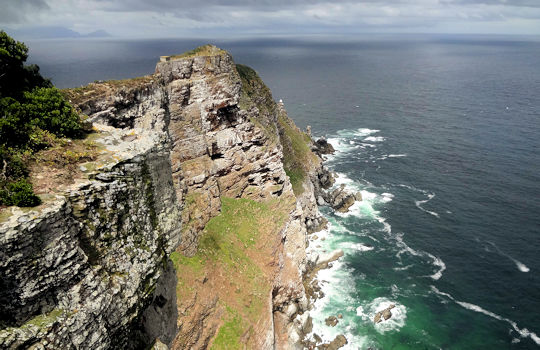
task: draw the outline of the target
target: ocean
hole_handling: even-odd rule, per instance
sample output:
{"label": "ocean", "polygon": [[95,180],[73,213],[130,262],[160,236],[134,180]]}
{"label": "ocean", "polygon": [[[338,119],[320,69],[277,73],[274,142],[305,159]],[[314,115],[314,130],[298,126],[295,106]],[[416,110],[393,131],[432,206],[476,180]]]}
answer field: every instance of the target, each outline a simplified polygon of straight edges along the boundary
{"label": "ocean", "polygon": [[[536,37],[421,35],[373,35],[367,36],[247,39],[213,42],[232,53],[236,62],[255,68],[273,92],[274,98],[283,100],[291,118],[302,128],[311,125],[314,135],[326,137],[338,151],[325,162],[338,175],[337,182],[362,193],[363,200],[353,206],[348,214],[338,214],[321,207],[330,224],[327,230],[310,239],[310,252],[320,252],[342,249],[346,255],[319,275],[325,297],[317,301],[313,312],[315,333],[329,341],[339,333],[348,337],[348,349],[533,349],[540,347],[540,113],[540,39]],[[73,87],[97,80],[126,78],[152,73],[159,56],[186,51],[209,40],[107,40],[29,41],[31,63],[37,63],[59,88]],[[374,325],[373,314],[395,303],[390,320]],[[343,315],[335,327],[325,326],[325,317]]]}

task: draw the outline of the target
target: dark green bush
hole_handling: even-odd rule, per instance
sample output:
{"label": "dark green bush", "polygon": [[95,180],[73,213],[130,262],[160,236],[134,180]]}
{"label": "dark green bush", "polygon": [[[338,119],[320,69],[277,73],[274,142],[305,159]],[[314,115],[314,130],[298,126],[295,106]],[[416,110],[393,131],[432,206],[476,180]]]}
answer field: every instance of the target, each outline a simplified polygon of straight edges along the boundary
{"label": "dark green bush", "polygon": [[23,43],[15,40],[9,36],[4,31],[0,31],[0,97],[4,97],[8,96],[17,98],[21,97],[23,92],[31,90],[36,87],[52,87],[50,80],[43,78],[39,72],[39,67],[36,65],[24,65],[28,57],[28,47]]}
{"label": "dark green bush", "polygon": [[34,206],[40,203],[40,199],[33,192],[32,185],[27,179],[29,173],[22,156],[50,146],[54,137],[70,137],[75,138],[83,136],[83,130],[79,116],[56,88],[52,86],[51,81],[40,76],[38,65],[23,65],[28,56],[28,48],[22,43],[15,40],[7,35],[4,31],[0,31],[0,205]]}
{"label": "dark green bush", "polygon": [[38,196],[34,194],[32,184],[25,178],[21,178],[14,182],[8,183],[0,192],[0,197],[2,202],[6,205],[14,205],[22,207],[32,207],[40,204],[41,200]]}
{"label": "dark green bush", "polygon": [[82,136],[82,128],[80,119],[78,115],[60,93],[58,89],[54,88],[37,88],[29,92],[24,92],[24,102],[23,107],[25,116],[29,121],[31,125],[50,132],[59,137],[78,137]]}

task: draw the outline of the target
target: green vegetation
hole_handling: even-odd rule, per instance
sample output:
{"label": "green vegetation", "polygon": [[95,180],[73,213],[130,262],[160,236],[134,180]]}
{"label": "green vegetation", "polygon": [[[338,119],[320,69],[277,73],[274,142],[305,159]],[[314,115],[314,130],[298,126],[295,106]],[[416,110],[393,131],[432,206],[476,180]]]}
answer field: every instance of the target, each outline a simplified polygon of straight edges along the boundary
{"label": "green vegetation", "polygon": [[[189,302],[195,293],[201,298],[219,296],[220,304],[224,309],[223,324],[220,328],[212,346],[213,349],[242,349],[242,337],[253,331],[252,327],[257,323],[264,311],[264,306],[271,289],[271,283],[268,279],[269,264],[273,255],[276,242],[276,234],[283,226],[290,212],[294,208],[295,200],[292,196],[288,198],[274,199],[261,202],[245,199],[221,198],[221,213],[207,223],[200,239],[198,253],[193,257],[186,257],[175,251],[170,257],[176,267],[178,279],[177,293],[180,306],[183,301]],[[200,281],[207,278],[214,282],[213,286],[209,281],[202,285]]]}
{"label": "green vegetation", "polygon": [[200,56],[208,56],[225,54],[227,52],[225,51],[220,49],[210,44],[206,44],[206,45],[201,46],[194,49],[178,55],[169,56],[172,58],[170,59],[186,58]]}
{"label": "green vegetation", "polygon": [[179,266],[188,267],[194,272],[198,272],[202,270],[204,263],[203,258],[197,255],[193,257],[187,257],[182,254],[178,252],[172,252],[170,258],[176,268],[181,267]]}
{"label": "green vegetation", "polygon": [[4,31],[0,31],[0,108],[0,205],[34,206],[40,204],[40,199],[33,193],[32,185],[28,180],[28,161],[36,151],[52,146],[57,138],[66,137],[81,137],[83,133],[82,125],[79,117],[57,89],[52,86],[51,82],[40,75],[38,66],[24,64],[28,56],[28,48],[21,42],[15,40],[7,35]]}
{"label": "green vegetation", "polygon": [[236,67],[242,82],[242,88],[239,103],[241,109],[248,111],[255,107],[259,113],[249,113],[250,121],[263,131],[271,143],[278,142],[278,132],[274,122],[276,111],[275,103],[270,90],[264,83],[255,70],[245,65],[237,64]]}
{"label": "green vegetation", "polygon": [[[250,120],[264,131],[270,141],[280,141],[283,148],[285,170],[290,179],[295,195],[300,195],[304,192],[303,183],[307,175],[308,170],[313,162],[317,162],[316,158],[311,151],[309,146],[311,141],[310,137],[296,127],[286,114],[278,110],[272,96],[270,91],[258,75],[255,70],[245,65],[237,64],[236,68],[242,80],[242,91],[239,104],[241,108],[248,111],[255,106],[258,109],[259,113],[250,114]],[[276,130],[275,121],[277,116],[278,131]]]}
{"label": "green vegetation", "polygon": [[211,348],[217,350],[238,349],[242,348],[241,344],[240,339],[243,333],[242,319],[237,312],[229,307],[226,307],[227,314],[225,322],[220,328]]}
{"label": "green vegetation", "polygon": [[310,149],[309,144],[310,140],[308,135],[303,132],[293,125],[289,118],[283,114],[278,115],[278,121],[280,134],[280,138],[283,149],[284,158],[283,160],[285,172],[289,176],[295,195],[298,196],[304,192],[303,183],[306,178],[309,167],[312,162],[316,161],[316,158]]}

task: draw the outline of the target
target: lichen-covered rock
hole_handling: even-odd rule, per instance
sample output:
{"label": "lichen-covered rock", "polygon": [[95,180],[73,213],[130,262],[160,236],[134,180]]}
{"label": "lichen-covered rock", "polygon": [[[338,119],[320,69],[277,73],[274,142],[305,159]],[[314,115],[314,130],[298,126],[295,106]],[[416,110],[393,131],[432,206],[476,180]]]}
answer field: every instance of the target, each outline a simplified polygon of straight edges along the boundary
{"label": "lichen-covered rock", "polygon": [[170,174],[163,170],[170,168],[169,152],[156,133],[137,130],[125,131],[105,127],[103,137],[97,141],[105,150],[95,163],[85,165],[96,170],[88,172],[87,180],[73,185],[63,196],[58,195],[47,200],[37,209],[26,211],[11,208],[11,216],[0,224],[1,279],[0,306],[6,327],[0,331],[0,348],[14,348],[40,344],[46,348],[83,348],[104,349],[116,346],[140,346],[137,339],[129,339],[126,329],[154,299],[153,293],[170,253],[176,248],[180,239],[180,212]]}

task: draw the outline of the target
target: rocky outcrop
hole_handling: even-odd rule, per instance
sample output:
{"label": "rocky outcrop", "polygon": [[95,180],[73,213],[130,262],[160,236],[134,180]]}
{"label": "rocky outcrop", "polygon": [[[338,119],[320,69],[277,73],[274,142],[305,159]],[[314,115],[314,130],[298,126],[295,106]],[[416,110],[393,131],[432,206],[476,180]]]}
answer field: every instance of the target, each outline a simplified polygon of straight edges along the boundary
{"label": "rocky outcrop", "polygon": [[[183,56],[168,58],[159,62],[153,75],[129,80],[98,83],[65,92],[67,97],[98,129],[97,143],[102,152],[97,161],[81,165],[80,179],[47,198],[42,206],[29,212],[11,208],[0,228],[1,281],[0,310],[6,322],[0,332],[0,348],[23,348],[33,344],[47,348],[115,348],[162,347],[200,349],[223,345],[219,334],[222,327],[233,327],[237,318],[243,320],[239,341],[251,349],[302,349],[302,336],[310,330],[309,304],[303,281],[308,270],[306,254],[307,236],[327,224],[318,211],[315,192],[332,185],[332,176],[322,168],[321,158],[310,150],[311,138],[297,128],[287,115],[283,104],[275,103],[270,92],[254,71],[245,66],[235,65],[230,54],[209,45]],[[249,200],[269,206],[268,217],[262,216],[260,207],[252,212],[264,224],[257,227],[258,235],[247,241],[236,240],[242,257],[202,255],[219,246],[219,242],[207,241],[200,247],[210,221],[222,214],[222,202],[226,199]],[[225,273],[247,281],[226,280]]]}
{"label": "rocky outcrop", "polygon": [[[137,129],[126,131],[103,127],[101,136],[96,141],[103,149],[97,162],[83,166],[88,171],[62,195],[47,196],[45,203],[31,211],[8,207],[9,215],[0,225],[0,242],[2,287],[0,291],[0,305],[5,326],[0,332],[0,348],[25,348],[32,345],[38,348],[83,348],[104,349],[117,346],[128,348],[146,344],[144,332],[138,332],[137,328],[144,328],[144,321],[139,315],[158,298],[161,309],[171,302],[170,295],[156,290],[159,279],[165,275],[162,266],[167,266],[168,256],[180,242],[180,210],[169,173],[163,170],[170,168],[169,149],[159,142],[159,135]],[[171,331],[161,335],[161,329],[153,332],[153,336],[170,337]]]}
{"label": "rocky outcrop", "polygon": [[344,183],[330,192],[323,192],[323,197],[324,203],[326,203],[330,206],[335,210],[343,213],[347,212],[352,205],[357,201],[361,201],[362,197],[360,192],[354,193],[349,192],[346,188]]}
{"label": "rocky outcrop", "polygon": [[335,150],[333,146],[323,137],[321,137],[314,142],[312,146],[312,150],[316,153],[320,155],[333,154],[335,153]]}
{"label": "rocky outcrop", "polygon": [[383,321],[384,320],[385,321],[391,318],[392,317],[391,308],[392,310],[395,306],[396,305],[392,304],[391,305],[384,309],[385,310],[378,311],[374,317],[374,323],[378,323]]}

